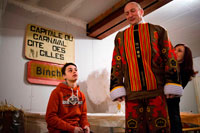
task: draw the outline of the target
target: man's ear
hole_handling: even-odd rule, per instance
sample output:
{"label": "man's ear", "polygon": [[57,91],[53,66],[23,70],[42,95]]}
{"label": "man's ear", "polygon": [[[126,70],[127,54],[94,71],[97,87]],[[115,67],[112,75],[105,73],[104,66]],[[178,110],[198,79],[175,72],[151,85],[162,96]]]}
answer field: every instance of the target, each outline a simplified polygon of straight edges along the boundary
{"label": "man's ear", "polygon": [[144,16],[144,10],[142,9],[140,9],[140,12],[141,16]]}

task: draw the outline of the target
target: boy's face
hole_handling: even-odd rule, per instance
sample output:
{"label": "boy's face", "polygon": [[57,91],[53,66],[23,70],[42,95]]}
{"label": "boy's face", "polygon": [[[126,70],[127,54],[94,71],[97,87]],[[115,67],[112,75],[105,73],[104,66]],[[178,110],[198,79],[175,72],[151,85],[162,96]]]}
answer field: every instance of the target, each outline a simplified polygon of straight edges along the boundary
{"label": "boy's face", "polygon": [[66,79],[68,81],[72,82],[76,82],[78,78],[78,74],[77,67],[73,65],[70,65],[66,67],[65,71],[65,75],[63,75],[64,79]]}

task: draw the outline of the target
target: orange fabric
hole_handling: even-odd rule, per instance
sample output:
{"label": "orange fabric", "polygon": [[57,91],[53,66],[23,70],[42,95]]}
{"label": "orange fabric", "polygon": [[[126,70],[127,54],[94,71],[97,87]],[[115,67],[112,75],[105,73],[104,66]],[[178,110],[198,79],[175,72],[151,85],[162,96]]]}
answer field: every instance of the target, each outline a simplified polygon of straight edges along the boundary
{"label": "orange fabric", "polygon": [[[142,89],[141,80],[139,73],[139,68],[137,60],[137,55],[136,51],[135,46],[137,46],[134,41],[135,40],[134,35],[134,27],[133,25],[131,26],[125,30],[124,35],[125,52],[127,59],[127,61],[130,67],[128,67],[129,69],[129,75],[130,79],[131,91],[141,91]],[[148,24],[140,24],[138,30],[139,34],[140,44],[137,44],[142,48],[140,48],[142,53],[142,57],[141,57],[143,62],[144,68],[145,78],[144,76],[147,86],[147,90],[153,90],[157,88],[156,81],[156,79],[152,71],[149,71],[150,68],[151,70],[151,45],[149,37],[150,37],[149,29]],[[144,82],[144,79],[143,80]]]}
{"label": "orange fabric", "polygon": [[49,100],[46,112],[46,117],[47,127],[50,133],[52,132],[54,133],[62,131],[68,131],[73,132],[75,127],[78,126],[82,127],[89,126],[89,124],[87,118],[87,111],[86,100],[84,94],[80,91],[79,87],[73,88],[73,92],[77,97],[77,91],[78,89],[78,94],[79,102],[74,105],[71,104],[66,102],[69,97],[71,97],[72,93],[72,90],[66,84],[62,83],[60,83],[52,92],[50,97]]}

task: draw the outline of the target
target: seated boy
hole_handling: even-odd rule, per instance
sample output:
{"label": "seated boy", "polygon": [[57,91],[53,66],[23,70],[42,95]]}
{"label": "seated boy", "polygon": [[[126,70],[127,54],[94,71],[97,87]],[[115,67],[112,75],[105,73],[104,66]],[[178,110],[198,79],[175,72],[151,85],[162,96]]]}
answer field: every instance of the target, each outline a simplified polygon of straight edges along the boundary
{"label": "seated boy", "polygon": [[80,91],[79,87],[76,82],[78,78],[77,66],[73,63],[67,63],[63,66],[62,71],[62,73],[65,80],[65,82],[59,84],[52,92],[50,96],[46,112],[46,117],[47,127],[49,131],[49,133],[59,133],[63,132],[68,133],[89,133],[90,131],[89,124],[87,118],[87,111],[86,100],[84,94]]}

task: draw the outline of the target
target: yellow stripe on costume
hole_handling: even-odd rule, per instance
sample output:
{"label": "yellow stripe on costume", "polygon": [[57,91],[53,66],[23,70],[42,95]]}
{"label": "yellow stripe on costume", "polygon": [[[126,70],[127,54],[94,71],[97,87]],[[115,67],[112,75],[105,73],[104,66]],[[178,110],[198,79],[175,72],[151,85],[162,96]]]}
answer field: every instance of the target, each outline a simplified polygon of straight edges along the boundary
{"label": "yellow stripe on costume", "polygon": [[166,83],[166,85],[171,85],[182,86],[181,84],[175,83]]}
{"label": "yellow stripe on costume", "polygon": [[116,86],[118,87],[114,87],[111,91],[111,92],[119,88],[124,88],[124,86]]}

